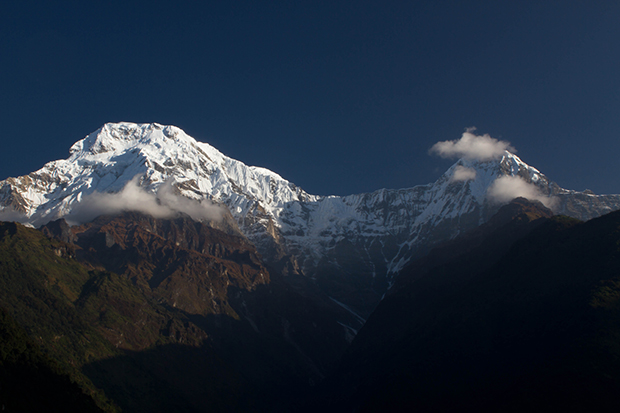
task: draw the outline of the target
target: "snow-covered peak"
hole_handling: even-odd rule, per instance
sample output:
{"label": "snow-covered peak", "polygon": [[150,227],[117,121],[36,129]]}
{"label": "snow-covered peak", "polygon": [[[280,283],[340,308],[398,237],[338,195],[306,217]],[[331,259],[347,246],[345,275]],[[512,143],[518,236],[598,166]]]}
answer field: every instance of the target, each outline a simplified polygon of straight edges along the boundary
{"label": "snow-covered peak", "polygon": [[73,207],[85,197],[93,193],[119,192],[137,176],[140,187],[149,192],[156,193],[163,184],[172,182],[181,195],[194,200],[208,200],[226,205],[236,216],[243,217],[258,204],[266,218],[273,217],[275,210],[288,202],[315,198],[276,174],[264,168],[250,167],[226,156],[209,144],[198,142],[179,128],[155,123],[145,124],[123,122],[106,124],[73,145],[68,159],[50,162],[40,170],[14,180],[15,186],[5,180],[4,191],[10,194],[3,204],[25,215],[30,223],[36,225],[70,214]]}
{"label": "snow-covered peak", "polygon": [[132,151],[146,157],[152,158],[156,161],[167,158],[194,158],[203,156],[216,163],[220,163],[225,157],[220,151],[205,143],[198,142],[176,126],[164,126],[156,123],[144,124],[122,122],[120,123],[108,123],[74,144],[70,150],[71,157],[67,160],[75,162],[84,159],[88,159],[100,161],[109,159]]}
{"label": "snow-covered peak", "polygon": [[[544,187],[549,185],[548,179],[535,168],[530,166],[524,162],[516,155],[508,151],[504,151],[502,155],[492,159],[486,160],[480,160],[468,158],[461,158],[450,167],[433,185],[436,186],[448,186],[461,188],[469,193],[480,206],[488,199],[489,189],[496,181],[499,177],[513,177],[521,179],[524,183]],[[541,189],[546,195],[550,192],[546,189]]]}
{"label": "snow-covered peak", "polygon": [[530,166],[524,162],[516,155],[508,151],[504,151],[503,155],[494,159],[486,160],[480,160],[465,158],[460,159],[448,169],[444,175],[451,180],[461,180],[465,181],[469,179],[461,179],[457,176],[454,176],[456,171],[460,168],[466,168],[474,171],[478,174],[487,174],[492,171],[495,175],[512,175],[543,176],[536,168]]}

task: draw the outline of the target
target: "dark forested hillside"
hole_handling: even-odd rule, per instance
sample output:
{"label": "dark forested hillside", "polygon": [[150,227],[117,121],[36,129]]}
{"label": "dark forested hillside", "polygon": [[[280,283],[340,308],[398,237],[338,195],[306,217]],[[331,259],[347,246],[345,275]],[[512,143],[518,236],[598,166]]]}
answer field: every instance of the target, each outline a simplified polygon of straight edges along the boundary
{"label": "dark forested hillside", "polygon": [[0,405],[2,411],[15,412],[66,412],[69,405],[72,410],[83,412],[102,412],[93,399],[88,395],[75,383],[61,366],[43,353],[40,349],[6,311],[0,308]]}
{"label": "dark forested hillside", "polygon": [[0,307],[12,316],[49,358],[64,368],[86,393],[96,398],[101,409],[132,411],[205,411],[252,410],[261,411],[286,410],[292,401],[322,379],[335,364],[347,345],[346,330],[335,322],[330,313],[294,291],[277,275],[273,278],[252,245],[244,238],[219,231],[185,218],[174,220],[158,220],[138,214],[127,214],[114,217],[102,217],[85,226],[71,228],[62,222],[52,223],[39,231],[13,223],[0,223]]}
{"label": "dark forested hillside", "polygon": [[397,289],[386,297],[353,342],[336,374],[326,382],[323,402],[340,411],[616,411],[620,397],[620,213],[616,212],[585,223],[563,217],[543,218],[532,210],[518,214],[501,227],[484,227],[435,251],[424,260],[414,263],[402,275]]}

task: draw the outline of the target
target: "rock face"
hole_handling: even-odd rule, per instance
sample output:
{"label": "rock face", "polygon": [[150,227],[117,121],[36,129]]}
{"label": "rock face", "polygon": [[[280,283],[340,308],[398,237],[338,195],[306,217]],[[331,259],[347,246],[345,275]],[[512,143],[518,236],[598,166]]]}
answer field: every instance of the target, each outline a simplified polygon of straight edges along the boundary
{"label": "rock face", "polygon": [[504,177],[516,179],[529,188],[529,193],[548,204],[555,212],[586,220],[620,208],[620,195],[600,195],[563,189],[507,151],[499,158],[484,162],[462,159],[456,163],[434,183],[398,190],[383,189],[370,193],[344,196],[312,196],[268,169],[248,166],[228,157],[209,145],[195,140],[176,127],[153,124],[118,123],[106,125],[73,145],[68,159],[51,162],[29,175],[0,181],[0,219],[15,220],[37,226],[64,217],[71,222],[83,223],[95,218],[97,213],[113,213],[123,210],[137,210],[160,217],[172,217],[180,211],[195,219],[232,234],[242,234],[254,243],[265,260],[279,272],[309,277],[328,297],[358,318],[365,319],[394,281],[394,277],[410,260],[426,253],[432,246],[486,222],[507,200],[489,196],[489,191]]}
{"label": "rock face", "polygon": [[254,246],[243,237],[224,233],[187,217],[180,217],[173,220],[158,219],[135,212],[129,212],[115,216],[101,216],[90,223],[70,228],[80,249],[76,252],[78,259],[126,277],[147,296],[190,314],[202,315],[223,314],[238,318],[228,302],[228,287],[252,292],[259,285],[269,284],[270,274],[263,264]]}

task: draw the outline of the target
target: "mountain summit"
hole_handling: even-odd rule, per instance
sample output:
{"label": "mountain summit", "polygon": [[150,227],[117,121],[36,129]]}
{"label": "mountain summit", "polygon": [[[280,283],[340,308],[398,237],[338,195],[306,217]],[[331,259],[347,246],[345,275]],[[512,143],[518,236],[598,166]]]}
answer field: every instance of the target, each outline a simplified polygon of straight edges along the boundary
{"label": "mountain summit", "polygon": [[309,276],[331,299],[361,319],[369,314],[403,266],[412,259],[423,254],[436,244],[487,221],[502,205],[519,196],[540,201],[555,212],[586,220],[620,208],[620,195],[600,195],[563,189],[510,152],[489,160],[460,159],[434,183],[403,189],[382,189],[374,192],[347,196],[319,196],[309,194],[270,170],[246,165],[223,154],[208,144],[197,141],[177,127],[123,122],[107,124],[73,145],[68,159],[50,162],[34,173],[0,182],[0,219],[15,220],[37,226],[62,217],[73,223],[82,223],[100,214],[135,210],[162,217],[183,213],[195,219],[226,227],[231,231],[239,231],[255,244],[265,259],[285,274]]}

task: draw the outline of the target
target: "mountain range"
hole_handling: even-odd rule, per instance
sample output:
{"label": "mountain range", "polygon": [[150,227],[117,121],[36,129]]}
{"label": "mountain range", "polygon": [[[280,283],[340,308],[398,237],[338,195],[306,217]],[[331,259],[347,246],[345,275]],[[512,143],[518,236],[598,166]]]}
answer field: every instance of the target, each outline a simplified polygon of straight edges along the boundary
{"label": "mountain range", "polygon": [[[311,195],[267,169],[248,166],[189,136],[177,127],[155,124],[109,123],[71,146],[69,159],[53,161],[34,173],[0,182],[0,220],[22,223],[0,223],[0,306],[46,354],[104,411],[193,411],[216,410],[293,411],[331,407],[340,411],[375,410],[391,399],[391,409],[398,410],[397,404],[429,411],[435,405],[449,411],[455,405],[437,403],[442,397],[474,404],[463,382],[485,387],[489,382],[463,372],[476,366],[466,359],[480,360],[485,374],[507,380],[493,388],[493,401],[508,393],[517,407],[532,408],[527,400],[541,400],[541,387],[530,386],[523,397],[505,389],[522,372],[526,380],[540,373],[534,361],[526,372],[513,368],[535,353],[536,344],[561,347],[557,341],[538,341],[544,330],[530,304],[548,314],[550,330],[570,344],[564,354],[583,361],[575,365],[588,389],[604,377],[582,367],[596,352],[613,355],[616,347],[601,347],[597,338],[584,343],[586,358],[575,348],[590,310],[569,310],[570,297],[589,297],[614,306],[614,278],[602,269],[600,279],[581,280],[577,270],[566,299],[552,294],[556,287],[565,292],[565,279],[546,275],[573,271],[562,263],[555,271],[553,260],[563,260],[583,269],[577,250],[601,235],[608,241],[600,254],[587,257],[614,268],[612,211],[620,209],[620,195],[600,195],[563,189],[506,149],[490,157],[462,157],[433,184],[340,197]],[[565,331],[561,314],[551,308],[555,304],[578,320]],[[596,334],[615,334],[612,311]],[[606,407],[617,384],[606,382],[600,393]],[[577,229],[583,220],[597,230],[584,237]],[[493,316],[500,307],[509,315],[505,327]],[[494,402],[478,405],[482,410],[507,406]],[[487,358],[476,348],[478,342],[495,356]],[[556,405],[565,394],[555,386]],[[537,274],[518,282],[521,272]],[[560,371],[561,358],[549,367]],[[521,342],[525,352],[511,353]],[[513,287],[526,292],[514,298]],[[458,354],[441,362],[442,354]],[[445,392],[444,385],[453,385],[454,392]]]}
{"label": "mountain range", "polygon": [[[241,234],[254,244],[266,262],[286,274],[301,275],[315,281],[322,291],[361,320],[367,318],[403,267],[412,260],[423,255],[438,243],[452,238],[487,221],[512,195],[515,180],[558,213],[585,221],[620,208],[620,195],[601,195],[564,189],[508,151],[492,159],[460,159],[434,183],[405,189],[383,189],[370,193],[346,196],[313,196],[266,168],[248,166],[226,156],[208,144],[197,141],[176,127],[156,124],[110,123],[72,145],[69,158],[50,162],[34,173],[0,182],[0,218],[11,219],[37,227],[52,220],[63,218],[72,223],[84,223],[100,215],[126,210],[137,210],[159,217],[170,217],[181,211],[196,219],[206,221],[212,226]],[[500,183],[507,187],[508,199],[490,197],[488,192]]]}

